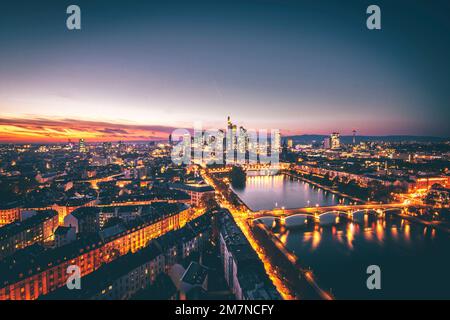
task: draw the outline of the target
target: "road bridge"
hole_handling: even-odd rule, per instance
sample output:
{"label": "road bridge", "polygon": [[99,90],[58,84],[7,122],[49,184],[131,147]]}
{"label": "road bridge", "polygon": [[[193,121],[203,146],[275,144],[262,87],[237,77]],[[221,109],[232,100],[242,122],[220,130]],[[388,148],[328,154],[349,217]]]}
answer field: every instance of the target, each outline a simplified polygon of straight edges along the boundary
{"label": "road bridge", "polygon": [[[320,224],[334,224],[344,220],[352,220],[359,212],[363,213],[362,217],[366,214],[371,213],[381,216],[389,212],[400,211],[408,208],[412,206],[402,203],[394,203],[392,204],[373,204],[351,205],[320,206],[290,209],[284,209],[264,210],[248,213],[248,218],[252,220],[265,219],[274,219],[280,221],[282,225],[297,225],[306,224],[310,222],[316,222]],[[424,208],[427,206],[414,206],[414,208]]]}

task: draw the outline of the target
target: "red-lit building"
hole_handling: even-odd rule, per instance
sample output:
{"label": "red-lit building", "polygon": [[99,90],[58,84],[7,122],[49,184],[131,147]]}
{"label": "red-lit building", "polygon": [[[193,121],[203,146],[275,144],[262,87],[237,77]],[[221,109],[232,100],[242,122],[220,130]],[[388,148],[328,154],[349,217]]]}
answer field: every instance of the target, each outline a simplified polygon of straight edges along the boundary
{"label": "red-lit building", "polygon": [[14,253],[16,251],[36,243],[43,243],[47,241],[51,241],[53,238],[54,232],[58,226],[58,216],[56,211],[52,210],[42,210],[31,217],[22,221],[14,222],[5,226],[0,229],[0,259]]}
{"label": "red-lit building", "polygon": [[84,276],[96,270],[102,265],[111,261],[116,257],[124,255],[130,252],[134,252],[146,246],[150,240],[156,238],[169,231],[177,229],[185,225],[192,213],[190,208],[183,204],[167,204],[159,203],[154,214],[146,216],[144,220],[128,225],[128,230],[103,240],[98,234],[84,237],[59,248],[44,251],[20,261],[16,259],[6,259],[0,263],[0,300],[27,300],[36,299],[40,296],[51,292],[65,285],[68,278],[67,269],[71,264],[80,267],[81,275]]}
{"label": "red-lit building", "polygon": [[4,225],[9,224],[17,220],[19,220],[19,214],[20,216],[19,208],[15,207],[17,208],[0,208],[0,226]]}
{"label": "red-lit building", "polygon": [[416,179],[411,189],[413,189],[410,191],[419,190],[428,190],[434,185],[439,185],[445,188],[449,188],[450,186],[450,177],[448,176],[429,176],[427,177],[420,177]]}

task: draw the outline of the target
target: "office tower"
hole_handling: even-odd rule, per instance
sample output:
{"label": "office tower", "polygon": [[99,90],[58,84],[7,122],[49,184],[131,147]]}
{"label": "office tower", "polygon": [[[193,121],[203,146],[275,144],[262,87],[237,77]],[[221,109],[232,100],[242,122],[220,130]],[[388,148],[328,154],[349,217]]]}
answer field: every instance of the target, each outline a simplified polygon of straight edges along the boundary
{"label": "office tower", "polygon": [[276,131],[274,135],[274,139],[272,147],[273,150],[277,150],[279,153],[281,146],[281,135],[279,131]]}
{"label": "office tower", "polygon": [[233,163],[236,161],[237,143],[238,138],[237,135],[237,126],[231,122],[231,118],[228,115],[227,122],[226,144],[227,148],[226,147],[227,156],[227,162],[229,163]]}
{"label": "office tower", "polygon": [[79,151],[80,153],[84,153],[88,151],[87,150],[84,139],[82,138],[80,139],[79,140]]}
{"label": "office tower", "polygon": [[290,149],[294,148],[293,147],[293,140],[292,139],[288,139],[287,142],[287,147]]}
{"label": "office tower", "polygon": [[340,147],[340,134],[335,132],[331,134],[330,139],[330,145],[331,149],[339,149]]}
{"label": "office tower", "polygon": [[326,137],[325,139],[324,137],[323,144],[323,148],[325,149],[329,149],[331,148],[330,139],[331,141],[330,137]]}

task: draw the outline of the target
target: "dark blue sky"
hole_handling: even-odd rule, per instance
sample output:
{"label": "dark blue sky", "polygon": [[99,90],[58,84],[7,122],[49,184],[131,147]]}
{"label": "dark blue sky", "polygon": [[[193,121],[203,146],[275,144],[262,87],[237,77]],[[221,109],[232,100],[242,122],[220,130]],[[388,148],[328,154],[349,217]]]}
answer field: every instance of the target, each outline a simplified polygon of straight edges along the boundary
{"label": "dark blue sky", "polygon": [[[328,133],[335,130],[349,135],[354,128],[361,134],[408,134],[449,136],[450,66],[450,3],[446,1],[249,1],[98,1],[41,1],[9,1],[0,5],[0,116],[8,127],[20,127],[20,118],[45,120],[50,123],[56,119],[73,119],[131,125],[191,127],[194,121],[202,121],[205,126],[222,126],[227,114],[244,126],[255,128],[279,128],[285,133]],[[68,31],[65,26],[66,6],[77,3],[82,9],[82,31]],[[380,5],[382,13],[382,31],[371,31],[366,28],[366,7],[371,4]]]}

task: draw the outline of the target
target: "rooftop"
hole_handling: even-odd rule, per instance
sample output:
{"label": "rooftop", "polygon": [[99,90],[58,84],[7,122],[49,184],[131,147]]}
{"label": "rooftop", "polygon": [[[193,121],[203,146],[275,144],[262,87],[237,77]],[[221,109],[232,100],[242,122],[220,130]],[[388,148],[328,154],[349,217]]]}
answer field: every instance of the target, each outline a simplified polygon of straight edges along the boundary
{"label": "rooftop", "polygon": [[148,246],[134,253],[129,253],[116,259],[108,264],[105,264],[95,271],[83,277],[83,285],[82,290],[70,290],[65,286],[41,298],[44,300],[61,299],[67,300],[76,299],[88,299],[100,293],[104,289],[112,285],[116,280],[129,273],[148,262],[153,260],[158,256],[162,254],[160,250],[151,242]]}
{"label": "rooftop", "polygon": [[11,223],[4,226],[0,228],[0,242],[14,235],[18,234],[43,222],[57,216],[57,212],[54,210],[40,210],[33,216],[25,220]]}
{"label": "rooftop", "polygon": [[197,285],[202,286],[208,274],[208,269],[205,267],[194,261],[192,262],[191,262],[181,279],[181,281],[194,286]]}
{"label": "rooftop", "polygon": [[201,184],[188,184],[176,183],[172,183],[174,184],[170,184],[170,187],[174,189],[178,189],[182,190],[200,192],[213,192],[214,190],[214,188],[208,185],[203,183]]}

